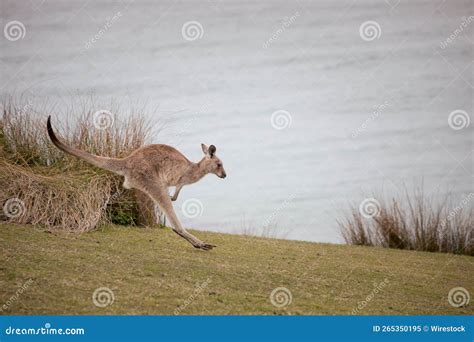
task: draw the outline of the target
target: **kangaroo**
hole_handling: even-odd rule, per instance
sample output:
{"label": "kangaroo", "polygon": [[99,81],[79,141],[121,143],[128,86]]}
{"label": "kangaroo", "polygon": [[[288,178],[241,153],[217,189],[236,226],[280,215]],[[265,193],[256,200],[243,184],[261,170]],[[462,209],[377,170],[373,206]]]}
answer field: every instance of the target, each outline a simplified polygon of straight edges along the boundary
{"label": "kangaroo", "polygon": [[[47,132],[53,144],[62,151],[82,159],[97,167],[107,170],[124,177],[124,189],[136,189],[145,193],[164,211],[172,226],[173,231],[185,239],[197,249],[210,250],[216,246],[202,241],[184,229],[173,209],[172,202],[176,200],[183,186],[197,182],[211,172],[221,178],[227,178],[222,162],[216,155],[216,146],[201,144],[204,157],[197,163],[192,162],[176,149],[170,146],[162,144],[147,145],[132,152],[127,158],[111,158],[94,155],[76,148],[67,145],[60,141],[55,134],[51,125],[51,115],[47,120]],[[169,186],[175,186],[174,196],[169,195],[168,190]]]}

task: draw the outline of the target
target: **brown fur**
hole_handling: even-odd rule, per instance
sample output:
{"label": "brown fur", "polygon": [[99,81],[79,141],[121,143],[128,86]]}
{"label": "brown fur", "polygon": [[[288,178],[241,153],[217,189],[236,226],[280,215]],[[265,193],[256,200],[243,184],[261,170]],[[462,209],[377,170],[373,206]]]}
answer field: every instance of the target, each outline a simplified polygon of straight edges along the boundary
{"label": "brown fur", "polygon": [[[195,247],[206,250],[213,249],[214,245],[208,244],[200,240],[185,230],[182,226],[173,209],[172,202],[176,200],[182,187],[185,185],[197,182],[207,174],[212,173],[223,179],[227,176],[220,159],[215,155],[216,149],[214,145],[208,146],[201,144],[204,156],[199,162],[195,163],[190,161],[176,149],[168,145],[158,144],[145,146],[134,151],[128,157],[120,159],[97,156],[89,153],[66,145],[57,138],[52,128],[50,117],[48,117],[47,126],[48,135],[55,146],[67,153],[83,159],[96,166],[113,172],[124,177],[124,187],[137,189],[147,194],[165,213],[172,225],[175,232],[189,242]],[[176,186],[175,194],[170,198],[168,191],[169,186]]]}

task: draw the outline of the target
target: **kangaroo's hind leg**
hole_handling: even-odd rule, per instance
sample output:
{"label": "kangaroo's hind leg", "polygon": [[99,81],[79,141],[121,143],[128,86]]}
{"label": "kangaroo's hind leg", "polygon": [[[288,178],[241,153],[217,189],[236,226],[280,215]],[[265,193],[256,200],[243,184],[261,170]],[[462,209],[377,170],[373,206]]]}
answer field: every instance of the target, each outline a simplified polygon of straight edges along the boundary
{"label": "kangaroo's hind leg", "polygon": [[214,245],[208,244],[200,240],[196,237],[184,229],[174,211],[171,200],[166,187],[160,185],[155,183],[155,184],[147,186],[146,189],[143,189],[152,199],[155,203],[159,205],[166,215],[171,223],[173,231],[185,239],[192,244],[195,248],[199,248],[205,250],[209,250],[216,246]]}

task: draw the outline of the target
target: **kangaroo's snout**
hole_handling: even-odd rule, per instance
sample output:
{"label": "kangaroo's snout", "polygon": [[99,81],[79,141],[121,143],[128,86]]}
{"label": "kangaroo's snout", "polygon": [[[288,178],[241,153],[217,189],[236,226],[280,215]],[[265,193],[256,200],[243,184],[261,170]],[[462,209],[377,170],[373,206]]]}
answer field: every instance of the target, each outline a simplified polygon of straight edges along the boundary
{"label": "kangaroo's snout", "polygon": [[226,178],[226,173],[224,173],[220,175],[218,176],[223,179]]}

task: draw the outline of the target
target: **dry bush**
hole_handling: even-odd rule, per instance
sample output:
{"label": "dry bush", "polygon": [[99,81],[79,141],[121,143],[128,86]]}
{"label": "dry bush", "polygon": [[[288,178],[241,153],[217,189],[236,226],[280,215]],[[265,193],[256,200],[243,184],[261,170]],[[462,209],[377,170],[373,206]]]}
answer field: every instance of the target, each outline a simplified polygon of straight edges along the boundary
{"label": "dry bush", "polygon": [[[145,200],[138,192],[124,190],[121,186],[122,178],[106,171],[96,168],[77,158],[67,155],[60,151],[50,142],[46,132],[46,119],[50,112],[46,107],[41,110],[33,110],[31,104],[17,105],[12,98],[4,99],[0,124],[0,201],[4,209],[0,216],[0,221],[32,224],[42,226],[48,229],[59,228],[65,230],[79,232],[89,231],[101,223],[110,222],[122,224],[139,224],[154,225],[155,219],[153,203]],[[146,143],[151,132],[150,125],[140,114],[132,113],[124,120],[114,114],[112,127],[101,130],[94,127],[94,106],[91,101],[83,105],[73,128],[66,123],[61,124],[56,116],[52,116],[53,125],[61,138],[69,144],[92,153],[110,157],[123,157]],[[13,210],[21,210],[21,215],[11,215],[6,208],[6,204],[16,204]],[[69,108],[69,118],[73,112],[75,108]]]}
{"label": "dry bush", "polygon": [[110,198],[111,188],[114,182],[101,175],[91,175],[87,178],[82,175],[66,175],[60,174],[47,176],[39,174],[37,170],[27,167],[8,164],[3,161],[0,167],[0,186],[2,190],[0,197],[0,202],[4,204],[4,209],[0,216],[4,221],[26,224],[32,224],[41,226],[59,228],[70,231],[81,232],[90,230],[96,227],[100,221],[105,219],[104,213]]}
{"label": "dry bush", "polygon": [[[83,104],[77,116],[72,106],[62,115],[53,116],[52,121],[53,126],[65,142],[72,146],[98,155],[110,157],[124,157],[149,141],[151,130],[151,125],[140,112],[131,111],[124,119],[115,114],[121,109],[117,107],[112,113],[113,124],[106,129],[99,129],[94,126],[96,104],[91,100]],[[12,98],[4,98],[2,109],[3,114],[2,119],[3,143],[11,161],[18,163],[39,166],[48,166],[54,163],[60,163],[67,166],[76,168],[86,163],[72,156],[66,156],[51,143],[45,129],[46,119],[51,112],[47,107],[34,110],[30,102],[25,105],[17,104]],[[74,118],[72,127],[67,123],[61,123],[60,117]]]}
{"label": "dry bush", "polygon": [[426,198],[421,190],[410,194],[405,190],[405,196],[388,200],[380,199],[384,196],[376,196],[378,203],[378,209],[376,215],[369,217],[363,216],[358,205],[351,206],[350,211],[344,218],[338,221],[343,236],[347,244],[372,246],[434,252],[439,252],[474,255],[474,209],[472,205],[474,201],[474,193],[471,193],[462,200],[460,204],[453,206],[449,194],[440,202]]}

